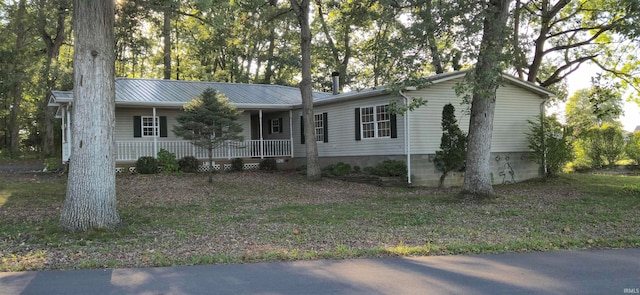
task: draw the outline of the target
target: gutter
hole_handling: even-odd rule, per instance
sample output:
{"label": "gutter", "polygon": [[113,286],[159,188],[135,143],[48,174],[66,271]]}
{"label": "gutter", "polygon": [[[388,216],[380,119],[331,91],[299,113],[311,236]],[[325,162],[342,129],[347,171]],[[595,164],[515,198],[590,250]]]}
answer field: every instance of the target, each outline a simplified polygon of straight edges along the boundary
{"label": "gutter", "polygon": [[[408,108],[404,116],[405,140],[405,147],[407,166],[407,182],[410,187],[412,183],[411,174],[411,151],[410,128],[410,112]],[[399,93],[405,100],[405,106],[409,106],[410,101],[410,97],[409,97],[404,93],[400,89]]]}

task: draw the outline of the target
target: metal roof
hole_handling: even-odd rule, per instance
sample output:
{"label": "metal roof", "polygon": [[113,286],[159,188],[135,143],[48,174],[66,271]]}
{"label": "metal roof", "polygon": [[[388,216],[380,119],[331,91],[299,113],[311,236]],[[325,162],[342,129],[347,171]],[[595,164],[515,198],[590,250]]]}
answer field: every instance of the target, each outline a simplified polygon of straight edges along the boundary
{"label": "metal roof", "polygon": [[[115,79],[116,96],[115,100],[116,105],[172,107],[180,107],[192,99],[199,96],[202,92],[208,88],[214,89],[228,97],[229,101],[237,107],[244,109],[260,108],[265,109],[286,109],[297,108],[301,106],[301,97],[299,88],[286,86],[267,84],[252,84],[172,80],[141,79],[127,78],[119,78]],[[389,93],[391,90],[386,86],[379,86],[335,95],[323,92],[313,92],[314,103],[327,104],[341,101],[375,96]],[[505,73],[503,76],[507,82],[526,89],[544,97],[554,96],[554,93],[544,88],[529,82],[521,80]],[[425,85],[434,84],[463,77],[469,71],[460,71],[434,75],[424,79]],[[53,91],[49,102],[49,106],[57,106],[61,103],[73,102],[73,91]],[[408,91],[416,89],[411,87],[403,88]]]}

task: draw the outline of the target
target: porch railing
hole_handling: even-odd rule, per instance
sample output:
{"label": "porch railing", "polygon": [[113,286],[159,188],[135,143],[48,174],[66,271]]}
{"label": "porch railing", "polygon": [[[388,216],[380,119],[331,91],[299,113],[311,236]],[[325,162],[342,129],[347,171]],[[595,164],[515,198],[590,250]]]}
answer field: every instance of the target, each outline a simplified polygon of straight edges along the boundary
{"label": "porch railing", "polygon": [[[228,141],[213,150],[213,159],[219,159],[245,158],[284,157],[291,156],[291,144],[290,140],[247,140],[243,141]],[[134,161],[143,156],[154,156],[154,141],[116,141],[116,161]],[[193,156],[199,159],[208,159],[208,154],[207,150],[193,145],[188,141],[157,141],[157,151],[164,149],[175,154],[177,159],[187,156]]]}

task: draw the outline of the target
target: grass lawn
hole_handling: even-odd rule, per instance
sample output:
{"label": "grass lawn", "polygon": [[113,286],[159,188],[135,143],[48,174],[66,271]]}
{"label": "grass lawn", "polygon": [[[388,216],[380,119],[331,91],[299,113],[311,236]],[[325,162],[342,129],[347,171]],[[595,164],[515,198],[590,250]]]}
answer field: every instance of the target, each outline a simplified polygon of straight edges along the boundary
{"label": "grass lawn", "polygon": [[545,183],[536,181],[496,187],[499,198],[478,203],[458,201],[455,196],[456,190],[385,188],[326,179],[316,183],[307,183],[300,174],[286,172],[274,173],[244,172],[217,174],[213,184],[207,183],[207,175],[125,175],[117,177],[118,205],[123,224],[115,231],[99,231],[83,234],[68,234],[60,231],[57,224],[65,193],[66,177],[55,174],[0,174],[0,271],[51,269],[158,266],[286,260],[414,255],[444,255],[448,254],[518,252],[620,247],[640,247],[640,177],[569,174]]}

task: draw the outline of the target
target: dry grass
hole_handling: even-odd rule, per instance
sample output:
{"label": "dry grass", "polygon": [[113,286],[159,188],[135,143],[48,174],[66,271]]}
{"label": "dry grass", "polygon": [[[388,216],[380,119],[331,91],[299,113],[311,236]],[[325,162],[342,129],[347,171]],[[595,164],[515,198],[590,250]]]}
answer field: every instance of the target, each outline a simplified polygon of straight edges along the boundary
{"label": "dry grass", "polygon": [[640,247],[640,218],[638,214],[640,193],[639,177],[571,175],[547,183],[535,182],[496,187],[501,197],[485,202],[463,202],[456,199],[454,190],[385,188],[326,179],[308,184],[300,174],[284,172],[275,173],[245,172],[217,174],[213,184],[208,183],[206,175],[126,175],[117,177],[118,205],[123,224],[116,231],[99,231],[83,234],[67,234],[58,229],[57,222],[65,191],[65,178],[56,174],[2,174],[0,179],[0,271],[35,269],[50,269],[153,266],[213,263],[231,263],[272,260],[339,258],[396,255],[420,255],[550,250],[601,247]]}

